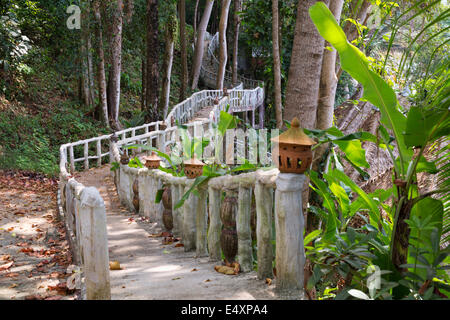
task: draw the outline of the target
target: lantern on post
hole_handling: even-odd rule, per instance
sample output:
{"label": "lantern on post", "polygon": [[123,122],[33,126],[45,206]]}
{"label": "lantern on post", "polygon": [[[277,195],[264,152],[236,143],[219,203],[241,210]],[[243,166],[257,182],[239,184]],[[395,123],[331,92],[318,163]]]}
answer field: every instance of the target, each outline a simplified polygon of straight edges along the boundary
{"label": "lantern on post", "polygon": [[129,162],[129,157],[125,152],[121,154],[120,159],[120,163],[124,165],[127,165]]}
{"label": "lantern on post", "polygon": [[203,166],[205,166],[205,163],[197,159],[195,154],[194,153],[194,157],[186,161],[184,161],[184,172],[186,176],[190,179],[193,179],[198,177],[202,175],[203,171]]}
{"label": "lantern on post", "polygon": [[161,159],[160,156],[159,158],[153,150],[151,156],[147,156],[143,157],[143,160],[145,160],[145,166],[149,169],[155,169],[159,168]]}
{"label": "lantern on post", "polygon": [[316,144],[316,142],[307,136],[304,132],[302,128],[300,128],[300,123],[297,117],[294,117],[291,123],[291,127],[287,131],[276,137],[270,140],[278,145],[279,149],[279,154],[277,159],[273,159],[277,165],[281,173],[293,173],[302,174],[308,169],[312,161],[312,145]]}

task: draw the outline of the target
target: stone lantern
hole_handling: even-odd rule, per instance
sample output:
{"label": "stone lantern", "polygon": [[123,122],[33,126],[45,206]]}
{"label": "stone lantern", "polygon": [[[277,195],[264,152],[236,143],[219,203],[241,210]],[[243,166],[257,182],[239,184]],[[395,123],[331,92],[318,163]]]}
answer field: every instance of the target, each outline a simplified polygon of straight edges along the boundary
{"label": "stone lantern", "polygon": [[277,137],[271,139],[274,143],[278,144],[279,150],[278,159],[273,159],[277,165],[281,173],[293,173],[302,174],[308,169],[312,161],[312,153],[311,146],[317,143],[306,135],[300,125],[298,118],[294,117],[291,124],[291,128]]}
{"label": "stone lantern", "polygon": [[143,160],[145,160],[145,166],[149,169],[155,169],[159,168],[160,164],[161,158],[157,156],[155,152],[153,151],[151,155],[143,157]]}
{"label": "stone lantern", "polygon": [[201,161],[197,159],[195,154],[194,153],[194,157],[186,161],[184,161],[184,172],[188,179],[194,179],[202,175],[203,171],[203,166],[205,166],[205,164]]}

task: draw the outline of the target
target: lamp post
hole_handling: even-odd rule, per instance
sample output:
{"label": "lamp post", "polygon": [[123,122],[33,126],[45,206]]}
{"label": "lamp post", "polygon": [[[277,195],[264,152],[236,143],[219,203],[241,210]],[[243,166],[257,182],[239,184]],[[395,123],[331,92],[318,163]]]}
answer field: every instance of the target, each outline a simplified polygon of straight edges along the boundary
{"label": "lamp post", "polygon": [[[207,246],[206,239],[207,225],[206,202],[206,188],[198,188],[198,195],[191,194],[185,203],[184,207],[183,230],[183,242],[185,251],[190,251],[196,249],[196,256],[198,257],[207,255]],[[192,180],[202,175],[205,164],[201,161],[197,159],[195,154],[192,158],[184,162],[184,171],[186,176],[190,181],[186,186],[185,193],[189,190],[193,182]]]}
{"label": "lamp post", "polygon": [[278,292],[297,298],[303,298],[305,253],[303,244],[304,222],[304,218],[302,210],[302,191],[306,178],[303,173],[308,169],[312,161],[312,154],[311,147],[316,143],[306,135],[300,127],[299,119],[294,118],[288,130],[272,140],[279,149],[278,155],[274,161],[277,165],[280,171],[276,181],[275,204],[276,250],[276,268],[277,272],[276,283],[276,288]]}

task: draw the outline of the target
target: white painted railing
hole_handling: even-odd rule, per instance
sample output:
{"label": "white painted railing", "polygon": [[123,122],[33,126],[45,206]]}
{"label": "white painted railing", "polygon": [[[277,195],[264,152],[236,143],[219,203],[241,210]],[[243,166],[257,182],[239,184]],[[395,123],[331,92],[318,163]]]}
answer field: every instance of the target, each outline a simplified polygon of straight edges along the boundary
{"label": "white painted railing", "polygon": [[[225,94],[222,90],[205,90],[195,93],[187,99],[173,107],[166,119],[115,132],[113,135],[106,135],[65,144],[60,147],[60,187],[58,191],[58,199],[59,211],[65,222],[69,240],[75,263],[82,265],[85,281],[87,299],[110,299],[109,262],[106,228],[106,215],[103,199],[95,188],[85,186],[77,181],[73,176],[77,171],[88,170],[91,166],[99,167],[108,162],[120,162],[120,148],[126,155],[130,152],[125,146],[132,144],[145,144],[155,146],[163,152],[168,152],[177,144],[179,137],[177,123],[186,125],[191,136],[197,136],[200,130],[205,131],[219,121],[220,111],[225,111],[229,105],[228,113],[244,112],[247,121],[247,113],[252,112],[252,125],[255,126],[255,113],[259,108],[260,126],[262,128],[264,113],[264,91],[262,82],[239,76],[239,84]],[[115,175],[118,194],[122,202],[132,206],[130,195],[133,191],[127,183],[133,180],[132,176],[136,174],[137,170],[120,164],[120,170]],[[145,177],[139,175],[140,185],[147,186],[142,193],[142,207],[146,214],[157,212],[158,205],[154,204],[154,197],[158,184],[149,184]],[[208,50],[212,55],[208,54],[202,65],[201,75],[215,80],[216,72],[210,66],[218,67],[213,51],[218,33],[212,40]],[[190,182],[185,178],[172,178],[157,170],[150,174],[162,175],[161,180],[179,181],[178,185],[173,183],[174,194],[182,195],[184,189]],[[217,257],[218,210],[215,211],[210,227],[210,235],[216,242],[208,244],[214,252],[211,257]],[[207,120],[189,123],[199,110],[213,106]],[[244,270],[249,269],[249,249],[242,245],[240,253]],[[258,256],[258,261],[269,260],[268,243],[257,245],[267,252]],[[239,233],[243,240],[248,232],[247,210],[241,216],[246,225]],[[258,242],[266,238],[267,228],[263,227],[259,232]],[[212,183],[209,193],[217,195],[221,187]],[[231,87],[231,73],[227,71],[225,78],[228,87]],[[236,158],[231,159],[225,154],[221,160],[235,163]],[[236,141],[241,144],[240,151],[245,149],[245,137],[243,142]],[[217,206],[217,199],[209,198],[213,206]],[[269,274],[267,262],[267,268],[257,274]],[[254,183],[246,187],[257,187],[258,183]],[[259,177],[262,172],[250,174]],[[244,90],[244,87],[255,88],[251,90]],[[260,178],[250,178],[254,181]],[[243,153],[236,156],[243,157]],[[218,179],[213,181],[223,181]]]}
{"label": "white painted railing", "polygon": [[[157,169],[135,168],[120,164],[120,168],[114,172],[118,195],[123,205],[143,216],[148,217],[151,222],[157,222],[162,226],[163,205],[155,203],[156,191],[164,186],[171,190],[173,227],[172,232],[176,237],[181,237],[185,251],[195,251],[197,257],[209,257],[212,262],[222,260],[221,236],[223,223],[221,219],[221,200],[223,192],[235,194],[237,201],[235,218],[237,239],[237,261],[242,272],[251,272],[253,269],[254,249],[258,266],[257,275],[260,280],[273,277],[273,230],[276,235],[276,267],[277,273],[276,284],[277,290],[302,298],[303,286],[303,270],[305,259],[303,244],[303,234],[304,224],[302,210],[302,190],[305,179],[304,175],[280,173],[278,169],[260,169],[254,172],[232,175],[226,175],[209,179],[196,193],[192,193],[180,208],[175,209],[176,204],[191,187],[195,180],[184,177],[177,177]],[[128,141],[111,142],[113,159],[119,163],[121,150]],[[252,223],[252,209],[255,205],[256,222],[255,231],[257,245],[253,248]],[[174,127],[158,132],[152,132],[143,136],[159,136],[168,132],[174,132],[179,129]],[[132,201],[136,195],[140,201],[138,211]],[[191,123],[187,126],[207,125],[208,121],[197,123]],[[133,186],[137,182],[139,192],[135,195]],[[273,215],[275,219],[275,231],[272,227]]]}

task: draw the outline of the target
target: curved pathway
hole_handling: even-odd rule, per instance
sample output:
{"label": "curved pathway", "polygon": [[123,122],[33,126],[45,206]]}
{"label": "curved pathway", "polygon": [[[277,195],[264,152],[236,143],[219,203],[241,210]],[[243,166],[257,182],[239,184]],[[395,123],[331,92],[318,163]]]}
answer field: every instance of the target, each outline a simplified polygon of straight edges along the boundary
{"label": "curved pathway", "polygon": [[221,262],[210,262],[208,257],[204,258],[195,258],[195,252],[184,252],[183,247],[174,247],[178,242],[168,245],[162,245],[163,238],[151,236],[159,234],[161,230],[155,223],[151,223],[138,215],[130,213],[119,202],[109,165],[105,165],[100,168],[89,170],[76,175],[77,180],[87,186],[93,186],[98,189],[105,202],[107,221],[108,238],[110,261],[119,261],[123,270],[110,270],[111,284],[111,299],[173,299],[180,300],[191,299],[195,300],[220,299],[276,299],[273,285],[268,286],[264,280],[257,280],[256,272],[242,273],[233,276],[221,274],[214,270],[214,266]]}

